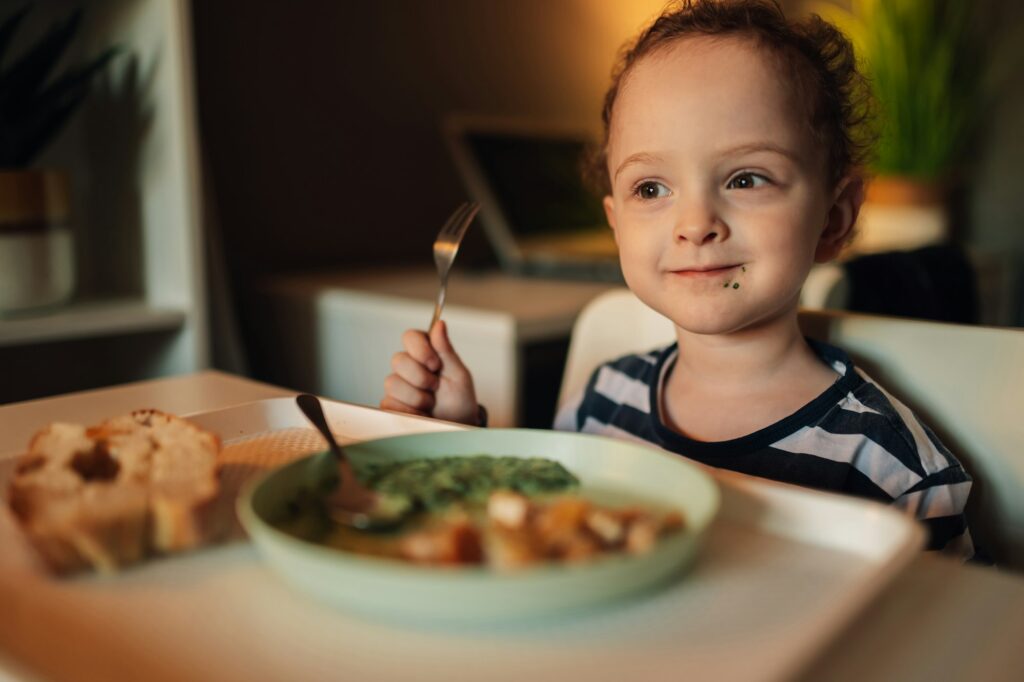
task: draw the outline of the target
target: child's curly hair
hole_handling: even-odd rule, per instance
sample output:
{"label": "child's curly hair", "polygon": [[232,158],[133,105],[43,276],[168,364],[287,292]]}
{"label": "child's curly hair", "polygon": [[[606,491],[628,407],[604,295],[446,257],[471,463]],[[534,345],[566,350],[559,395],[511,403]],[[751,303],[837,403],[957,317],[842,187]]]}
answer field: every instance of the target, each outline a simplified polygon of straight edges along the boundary
{"label": "child's curly hair", "polygon": [[788,68],[800,99],[808,103],[808,122],[814,135],[827,150],[827,168],[832,186],[849,174],[863,173],[874,142],[873,116],[874,106],[867,80],[857,69],[854,50],[850,42],[835,26],[815,15],[799,22],[788,21],[775,0],[676,0],[620,54],[603,105],[604,140],[584,164],[587,178],[603,195],[611,192],[606,153],[614,106],[623,82],[632,68],[640,59],[687,36],[738,36],[750,38],[779,56],[784,68]]}

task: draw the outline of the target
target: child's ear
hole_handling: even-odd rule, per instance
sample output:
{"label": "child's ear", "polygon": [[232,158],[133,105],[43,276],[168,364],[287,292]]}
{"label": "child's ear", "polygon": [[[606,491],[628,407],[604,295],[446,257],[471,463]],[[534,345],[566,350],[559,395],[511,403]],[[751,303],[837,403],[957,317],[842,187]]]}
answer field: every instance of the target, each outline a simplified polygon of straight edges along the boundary
{"label": "child's ear", "polygon": [[603,199],[603,206],[608,224],[615,234],[616,240],[617,239],[616,223],[614,209],[614,202],[612,196],[606,195]]}
{"label": "child's ear", "polygon": [[865,196],[865,184],[863,178],[851,176],[841,180],[836,189],[833,204],[828,213],[825,226],[819,238],[815,253],[815,262],[822,263],[829,262],[838,256],[851,234]]}

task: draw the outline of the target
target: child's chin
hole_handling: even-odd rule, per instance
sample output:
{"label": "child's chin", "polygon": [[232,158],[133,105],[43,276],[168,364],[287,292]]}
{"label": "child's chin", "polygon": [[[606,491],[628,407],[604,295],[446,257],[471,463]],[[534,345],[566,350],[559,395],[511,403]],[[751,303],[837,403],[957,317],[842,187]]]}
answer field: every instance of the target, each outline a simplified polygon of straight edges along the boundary
{"label": "child's chin", "polygon": [[677,327],[691,334],[704,335],[726,335],[744,332],[751,332],[761,328],[772,320],[778,319],[782,313],[778,311],[765,312],[759,315],[748,307],[742,309],[727,310],[717,309],[700,310],[690,309],[684,312],[677,311],[676,315],[667,315]]}
{"label": "child's chin", "polygon": [[740,315],[727,314],[720,310],[709,309],[705,311],[695,310],[692,306],[684,311],[677,310],[673,311],[659,311],[671,320],[679,328],[691,334],[710,335],[717,335],[729,333],[742,327],[745,318]]}
{"label": "child's chin", "polygon": [[676,325],[682,329],[692,334],[703,335],[722,335],[741,330],[743,325],[737,323],[730,324],[722,320],[715,321],[697,322]]}

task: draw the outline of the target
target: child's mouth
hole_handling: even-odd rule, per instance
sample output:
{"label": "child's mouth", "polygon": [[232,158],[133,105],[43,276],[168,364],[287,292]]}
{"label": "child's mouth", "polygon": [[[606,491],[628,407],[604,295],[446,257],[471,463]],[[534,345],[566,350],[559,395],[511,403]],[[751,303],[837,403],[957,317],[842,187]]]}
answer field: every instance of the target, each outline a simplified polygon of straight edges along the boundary
{"label": "child's mouth", "polygon": [[684,278],[697,280],[706,279],[710,279],[723,276],[731,276],[742,266],[739,264],[729,264],[718,266],[703,266],[673,270],[669,273]]}

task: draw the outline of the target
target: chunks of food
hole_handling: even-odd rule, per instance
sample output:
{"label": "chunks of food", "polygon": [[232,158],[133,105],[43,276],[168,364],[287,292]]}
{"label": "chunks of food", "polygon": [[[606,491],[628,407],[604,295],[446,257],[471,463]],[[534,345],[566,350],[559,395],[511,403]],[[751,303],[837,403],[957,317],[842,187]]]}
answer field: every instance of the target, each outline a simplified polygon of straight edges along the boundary
{"label": "chunks of food", "polygon": [[562,495],[546,500],[532,499],[518,493],[501,490],[490,494],[486,504],[486,513],[477,517],[459,508],[434,516],[419,529],[403,534],[398,543],[400,557],[412,562],[428,564],[485,564],[500,570],[516,569],[544,562],[580,562],[619,552],[638,554],[651,550],[659,538],[683,528],[683,518],[678,512],[660,513],[634,506],[620,509],[601,506],[577,495]]}
{"label": "chunks of food", "polygon": [[66,423],[53,423],[36,434],[20,459],[8,490],[9,505],[33,547],[53,572],[68,573],[89,568],[108,573],[151,554],[185,550],[206,542],[213,526],[205,516],[218,492],[217,461],[220,444],[217,436],[175,416],[155,410],[139,410],[92,427]]}
{"label": "chunks of food", "polygon": [[579,480],[559,462],[541,457],[470,455],[354,463],[357,477],[386,500],[413,510],[411,518],[393,532],[363,531],[333,523],[323,509],[322,501],[303,488],[277,527],[299,538],[359,554],[437,566],[484,565],[503,571],[547,562],[580,562],[615,553],[641,553],[651,550],[662,536],[683,528],[683,519],[678,512],[661,512],[639,505],[618,508],[602,505],[578,493]]}
{"label": "chunks of food", "polygon": [[416,563],[437,564],[465,564],[480,563],[484,557],[483,549],[479,532],[468,517],[448,518],[443,522],[403,536],[399,543],[399,550],[402,557]]}

